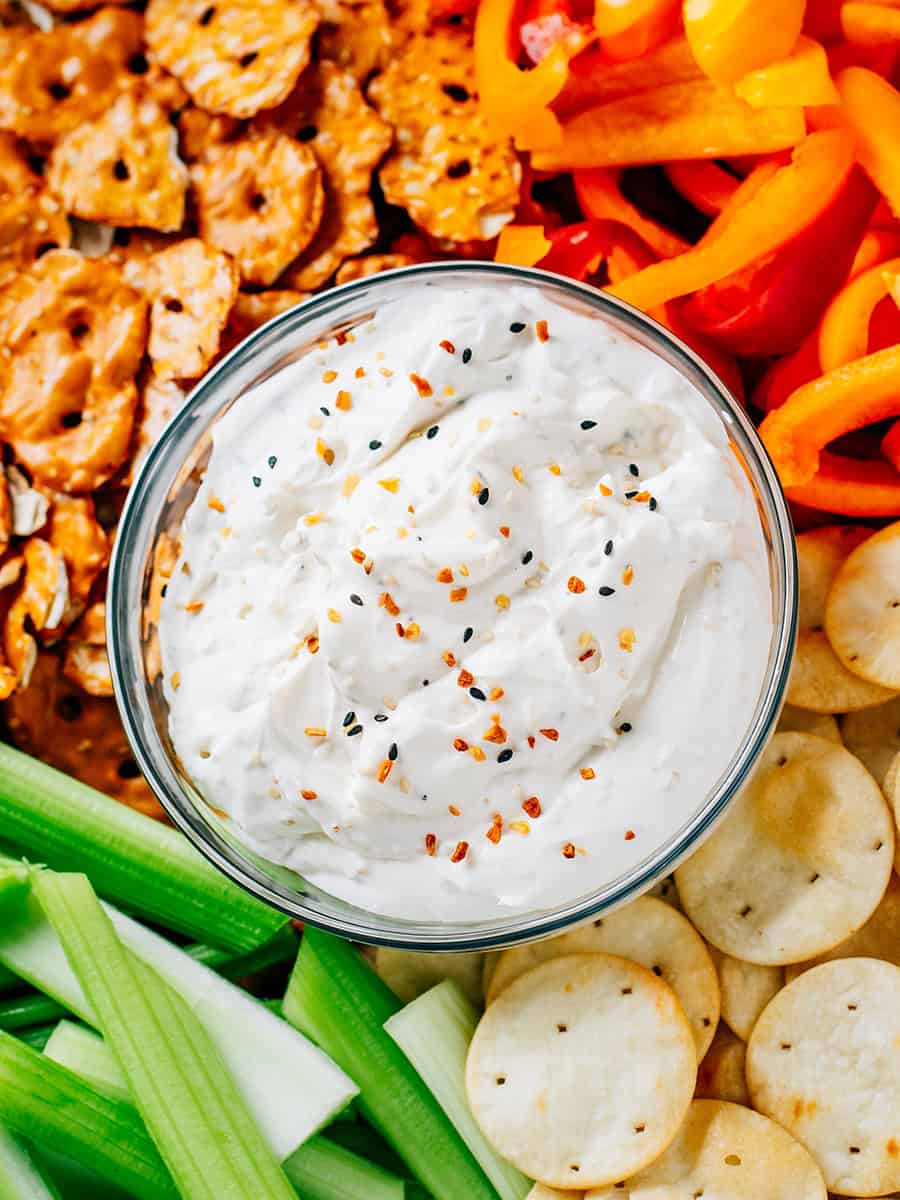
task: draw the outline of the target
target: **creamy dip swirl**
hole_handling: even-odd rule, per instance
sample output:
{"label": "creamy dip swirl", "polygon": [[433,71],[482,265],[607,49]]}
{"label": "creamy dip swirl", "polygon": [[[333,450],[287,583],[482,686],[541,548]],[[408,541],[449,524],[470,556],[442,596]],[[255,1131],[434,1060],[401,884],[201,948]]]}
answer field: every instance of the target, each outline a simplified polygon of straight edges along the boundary
{"label": "creamy dip swirl", "polygon": [[656,849],[697,810],[741,744],[762,687],[773,628],[767,559],[752,489],[710,405],[675,370],[628,337],[529,288],[413,284],[349,337],[312,351],[243,396],[214,428],[211,461],[184,522],[180,558],[164,600],[159,628],[172,740],[185,768],[209,802],[229,814],[248,845],[325,890],[374,912],[433,920],[487,919],[509,911],[554,906],[603,884]]}

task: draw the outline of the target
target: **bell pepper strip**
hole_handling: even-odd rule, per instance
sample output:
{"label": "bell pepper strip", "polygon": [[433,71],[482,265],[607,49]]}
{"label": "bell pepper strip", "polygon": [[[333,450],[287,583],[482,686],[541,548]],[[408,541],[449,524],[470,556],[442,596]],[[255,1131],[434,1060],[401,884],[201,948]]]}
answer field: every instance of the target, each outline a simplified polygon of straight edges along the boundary
{"label": "bell pepper strip", "polygon": [[803,23],[803,33],[825,44],[833,43],[842,37],[840,10],[844,0],[807,0]]}
{"label": "bell pepper strip", "polygon": [[853,278],[870,267],[900,255],[900,231],[877,228],[871,224],[861,241],[851,267],[849,278]]}
{"label": "bell pepper strip", "polygon": [[613,37],[624,32],[649,17],[657,16],[674,6],[672,0],[600,0],[595,0],[594,11],[594,25],[599,36],[603,39]]}
{"label": "bell pepper strip", "polygon": [[733,196],[740,182],[735,176],[716,163],[708,160],[695,160],[670,163],[664,167],[667,177],[674,188],[700,212],[708,216],[716,216]]}
{"label": "bell pepper strip", "polygon": [[718,237],[729,225],[734,215],[751,203],[765,184],[776,175],[779,170],[786,162],[770,157],[752,166],[744,178],[740,180],[738,186],[723,204],[718,216],[711,225],[704,239],[708,243]]}
{"label": "bell pepper strip", "polygon": [[[655,264],[612,289],[613,293],[634,306],[646,310],[715,283],[776,251],[805,230],[827,209],[844,186],[853,165],[853,140],[839,130],[812,134],[795,151],[789,165],[779,168],[757,188],[751,201],[723,212],[696,246],[680,256]],[[750,185],[747,180],[737,194]]]}
{"label": "bell pepper strip", "polygon": [[528,267],[533,266],[546,256],[552,247],[545,235],[543,225],[507,225],[500,232],[495,250],[494,261],[507,264]]}
{"label": "bell pepper strip", "polygon": [[569,78],[561,94],[553,105],[554,111],[562,117],[602,103],[606,103],[668,84],[680,83],[701,78],[702,74],[685,39],[681,37],[673,39],[643,57],[632,60],[611,63],[600,47],[593,47],[573,59],[570,64]]}
{"label": "bell pepper strip", "polygon": [[844,35],[849,42],[864,45],[893,45],[900,39],[900,9],[891,8],[882,3],[870,3],[848,2],[843,5],[841,11],[841,21]]}
{"label": "bell pepper strip", "polygon": [[802,231],[783,246],[764,255],[742,269],[696,292],[685,303],[685,317],[705,336],[732,353],[747,356],[782,354],[794,350],[814,327],[837,289],[845,282],[876,201],[875,191],[859,167],[854,165],[834,200]]}
{"label": "bell pepper strip", "polygon": [[900,257],[869,268],[847,283],[832,300],[823,316],[819,338],[819,358],[823,372],[829,372],[866,355],[869,345],[869,330],[875,307],[889,294],[890,276],[885,279],[886,272],[900,270]]}
{"label": "bell pepper strip", "polygon": [[744,75],[734,85],[735,94],[754,108],[789,105],[812,106],[831,106],[839,103],[839,96],[830,74],[827,56],[821,44],[802,35],[790,56]]}
{"label": "bell pepper strip", "polygon": [[677,235],[644,214],[623,195],[620,189],[618,171],[602,169],[575,170],[573,177],[577,199],[585,217],[599,220],[618,221],[632,229],[655,252],[656,256],[666,258],[684,253],[689,245]]}
{"label": "bell pepper strip", "polygon": [[532,161],[539,170],[607,166],[624,166],[690,158],[717,158],[735,154],[765,154],[793,146],[804,138],[806,126],[802,107],[753,109],[736,98],[730,88],[720,87],[707,80],[697,80],[655,88],[584,111],[563,122],[560,143],[536,153]]}
{"label": "bell pepper strip", "polygon": [[802,386],[779,408],[769,414],[760,426],[760,433],[785,487],[796,487],[809,483],[817,473],[822,449],[843,434],[900,414],[900,346],[894,346],[848,363]]}
{"label": "bell pepper strip", "polygon": [[[681,5],[678,0],[631,0],[624,6],[610,4],[608,0],[597,0],[595,19],[595,24],[600,35],[604,52],[612,61],[630,61],[641,57],[668,41],[678,31]],[[625,7],[645,10],[637,20],[615,32],[603,32],[601,25],[605,27],[612,23],[608,19]]]}
{"label": "bell pepper strip", "polygon": [[561,45],[554,46],[538,65],[528,71],[520,71],[514,56],[512,25],[516,5],[515,0],[480,0],[475,23],[474,40],[475,72],[481,110],[491,129],[501,136],[512,135],[536,121],[544,121],[549,135],[548,106],[561,92],[568,75],[568,54]]}
{"label": "bell pepper strip", "polygon": [[547,254],[536,264],[540,267],[582,281],[596,273],[607,253],[610,240],[610,221],[588,221],[561,227],[548,233],[550,248]]}
{"label": "bell pepper strip", "polygon": [[882,440],[880,448],[882,455],[894,469],[900,471],[900,421],[896,421]]}
{"label": "bell pepper strip", "polygon": [[900,93],[885,80],[870,70],[858,67],[851,67],[841,72],[836,81],[842,102],[844,113],[857,139],[857,157],[862,166],[889,204],[894,215],[900,217]]}
{"label": "bell pepper strip", "polygon": [[748,72],[789,57],[802,30],[806,0],[685,0],[684,9],[685,34],[700,67],[712,79],[720,83],[733,83]]}
{"label": "bell pepper strip", "polygon": [[817,328],[805,337],[799,347],[791,353],[777,358],[759,380],[753,396],[754,406],[763,412],[769,412],[781,406],[802,385],[820,376],[822,372],[818,355],[819,332]]}
{"label": "bell pepper strip", "polygon": [[854,66],[863,67],[887,79],[892,78],[898,59],[898,45],[890,45],[866,46],[848,41],[841,41],[827,47],[827,55],[832,76],[835,80],[841,71]]}
{"label": "bell pepper strip", "polygon": [[430,14],[433,19],[440,21],[473,13],[477,7],[479,0],[430,0]]}
{"label": "bell pepper strip", "polygon": [[786,495],[793,504],[801,504],[811,509],[854,517],[883,517],[900,515],[900,473],[886,462],[856,460],[822,451],[819,469],[808,483],[786,488]]}
{"label": "bell pepper strip", "polygon": [[887,348],[900,342],[900,310],[894,297],[890,296],[884,298],[873,311],[869,326],[868,353]]}

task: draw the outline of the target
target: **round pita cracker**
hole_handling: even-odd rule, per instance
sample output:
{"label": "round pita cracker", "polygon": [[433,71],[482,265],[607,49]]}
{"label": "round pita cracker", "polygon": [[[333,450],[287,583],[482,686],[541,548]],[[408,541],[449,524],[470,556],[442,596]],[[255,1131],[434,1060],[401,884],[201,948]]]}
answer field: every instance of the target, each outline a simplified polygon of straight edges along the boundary
{"label": "round pita cracker", "polygon": [[796,732],[809,733],[837,743],[843,742],[837,719],[831,714],[814,712],[786,705],[782,711],[777,728],[778,732]]}
{"label": "round pita cracker", "polygon": [[582,1197],[582,1192],[575,1193],[570,1190],[562,1191],[537,1183],[528,1194],[525,1200],[574,1200],[575,1197]]}
{"label": "round pita cracker", "polygon": [[376,947],[374,954],[374,967],[379,976],[404,1003],[409,1003],[429,989],[447,979],[453,979],[470,1000],[479,1007],[483,1004],[482,977],[484,956],[481,952],[431,953],[406,951],[389,947]]}
{"label": "round pita cracker", "polygon": [[746,1044],[722,1023],[719,1027],[713,1042],[699,1066],[694,1098],[720,1100],[749,1105],[750,1101],[745,1072]]}
{"label": "round pita cracker", "polygon": [[842,737],[847,748],[859,758],[879,783],[883,787],[887,772],[895,755],[900,751],[900,696],[882,705],[862,711],[848,714],[841,721]]}
{"label": "round pita cracker", "polygon": [[868,920],[882,898],[889,879],[894,851],[894,824],[882,794],[862,764],[844,748],[807,734],[781,733],[773,736],[753,775],[717,829],[699,850],[675,873],[683,909],[706,939],[732,957],[769,966],[804,961],[835,947]]}
{"label": "round pita cracker", "polygon": [[648,890],[647,895],[664,901],[677,910],[682,911],[674,876],[670,875],[662,878]]}
{"label": "round pita cracker", "polygon": [[869,682],[897,690],[900,686],[900,522],[896,522],[868,538],[847,557],[835,577],[828,595],[825,613],[825,631],[836,654],[847,669]]}
{"label": "round pita cracker", "polygon": [[761,1015],[747,1047],[747,1077],[754,1105],[796,1136],[807,1147],[820,1166],[830,1190],[840,1195],[875,1196],[900,1188],[900,967],[871,959],[854,958],[825,963],[801,975],[780,992]]}
{"label": "round pita cracker", "polygon": [[673,991],[660,979],[636,963],[605,954],[575,954],[542,963],[513,982],[482,1017],[468,1051],[466,1086],[472,1113],[496,1150],[530,1177],[550,1186],[568,1188],[612,1183],[639,1170],[659,1156],[674,1137],[690,1103],[696,1075],[696,1055],[690,1027]]}
{"label": "round pita cracker", "polygon": [[890,691],[861,679],[843,665],[835,654],[824,631],[826,603],[832,583],[847,556],[869,536],[870,530],[857,526],[828,526],[801,534],[797,539],[799,600],[797,645],[787,692],[788,703],[795,707],[820,713],[848,712],[882,703],[890,698]]}
{"label": "round pita cracker", "polygon": [[639,1175],[627,1181],[624,1189],[607,1188],[588,1192],[584,1200],[620,1200],[623,1194],[631,1200],[684,1200],[704,1196],[712,1200],[825,1200],[826,1192],[821,1172],[805,1148],[771,1120],[740,1105],[714,1100],[695,1100],[676,1139],[662,1157]]}
{"label": "round pita cracker", "polygon": [[757,1019],[770,1000],[784,986],[785,978],[784,968],[780,966],[769,966],[745,962],[725,954],[717,954],[716,959],[720,985],[722,1018],[736,1035],[744,1041],[748,1039]]}
{"label": "round pita cracker", "polygon": [[[885,775],[883,786],[883,790],[887,800],[893,812],[896,827],[900,829],[900,751],[893,759]],[[895,841],[895,871],[900,872],[900,836],[896,836]]]}
{"label": "round pita cracker", "polygon": [[637,962],[668,983],[678,998],[690,1023],[696,1042],[698,1059],[702,1058],[711,1043],[719,1018],[719,985],[715,966],[705,944],[686,918],[661,900],[645,896],[617,910],[558,937],[505,950],[499,956],[486,994],[487,1004],[492,1003],[516,979],[539,963],[568,954],[597,952],[619,956]]}
{"label": "round pita cracker", "polygon": [[829,951],[808,962],[791,965],[785,968],[785,977],[788,982],[813,967],[827,961],[850,958],[873,958],[888,962],[900,968],[900,879],[892,873],[888,886],[880,903],[866,923],[848,938]]}

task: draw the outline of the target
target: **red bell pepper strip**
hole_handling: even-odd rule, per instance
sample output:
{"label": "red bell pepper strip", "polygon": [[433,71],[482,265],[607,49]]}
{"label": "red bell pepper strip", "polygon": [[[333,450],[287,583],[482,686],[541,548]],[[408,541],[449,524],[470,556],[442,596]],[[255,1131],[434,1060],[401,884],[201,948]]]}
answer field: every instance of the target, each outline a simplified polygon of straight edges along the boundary
{"label": "red bell pepper strip", "polygon": [[819,336],[819,358],[823,372],[828,372],[866,355],[869,347],[870,326],[876,306],[889,296],[889,285],[884,273],[900,271],[900,257],[871,267],[854,278],[834,296],[823,316]]}
{"label": "red bell pepper strip", "polygon": [[896,421],[892,426],[881,442],[881,452],[884,458],[892,465],[895,470],[900,470],[900,421]]}
{"label": "red bell pepper strip", "polygon": [[763,412],[769,412],[781,406],[798,388],[821,375],[821,368],[818,355],[819,333],[817,327],[805,338],[794,352],[777,358],[764,374],[757,385],[753,398],[754,405]]}
{"label": "red bell pepper strip", "polygon": [[727,202],[732,199],[740,184],[740,180],[713,161],[706,160],[691,160],[667,164],[664,169],[672,186],[699,211],[709,216],[716,216]]}

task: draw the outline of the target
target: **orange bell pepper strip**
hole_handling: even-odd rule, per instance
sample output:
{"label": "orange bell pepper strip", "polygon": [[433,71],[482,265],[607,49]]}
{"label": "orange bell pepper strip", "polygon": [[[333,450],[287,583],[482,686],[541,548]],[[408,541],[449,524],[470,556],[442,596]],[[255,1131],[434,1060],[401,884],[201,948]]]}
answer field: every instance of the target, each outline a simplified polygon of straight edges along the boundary
{"label": "orange bell pepper strip", "polygon": [[[826,211],[844,185],[853,166],[853,140],[839,130],[812,134],[797,148],[789,164],[778,169],[757,188],[752,202],[742,204],[733,211],[723,212],[699,243],[682,255],[651,266],[610,290],[622,299],[645,310],[710,285],[779,249],[809,226],[816,217]],[[739,193],[749,186],[746,180]]]}
{"label": "orange bell pepper strip", "polygon": [[818,327],[804,339],[796,350],[775,360],[763,375],[756,387],[753,398],[754,405],[763,412],[769,412],[781,406],[800,386],[822,375],[818,354]]}
{"label": "orange bell pepper strip", "polygon": [[748,72],[786,58],[790,55],[801,32],[806,0],[685,0],[684,9],[685,34],[699,65],[709,77],[720,83],[733,83]]}
{"label": "orange bell pepper strip", "polygon": [[862,239],[851,267],[849,275],[851,279],[862,272],[877,264],[900,255],[900,231],[870,227]]}
{"label": "orange bell pepper strip", "polygon": [[701,213],[710,216],[716,216],[734,195],[741,181],[717,164],[707,159],[669,163],[663,168],[672,186]]}
{"label": "orange bell pepper strip", "polygon": [[610,170],[576,170],[573,175],[577,199],[586,218],[617,221],[631,229],[654,251],[656,256],[665,258],[681,254],[688,249],[688,244],[675,234],[645,215],[621,194],[618,173]]}
{"label": "orange bell pepper strip", "polygon": [[[677,32],[680,18],[680,0],[630,0],[624,5],[617,5],[606,0],[596,0],[595,26],[600,37],[605,54],[614,61],[627,61],[642,57],[668,40]],[[635,20],[623,26],[617,18],[624,13],[625,9],[630,9],[632,13],[640,13]]]}
{"label": "orange bell pepper strip", "polygon": [[556,120],[548,107],[563,89],[568,75],[568,53],[562,45],[554,46],[538,65],[527,71],[521,71],[512,55],[513,18],[516,6],[515,0],[480,0],[475,23],[474,42],[475,73],[481,109],[491,129],[501,136],[513,135],[521,128],[541,129],[549,141],[558,131]]}
{"label": "orange bell pepper strip", "polygon": [[891,45],[900,40],[900,9],[887,7],[884,3],[870,3],[848,2],[841,7],[841,21],[844,34],[849,42],[864,45]]}
{"label": "orange bell pepper strip", "polygon": [[796,487],[809,483],[819,470],[821,452],[825,446],[847,432],[900,414],[900,346],[893,346],[848,363],[802,386],[779,408],[769,414],[760,426],[760,433],[785,487]]}
{"label": "orange bell pepper strip", "polygon": [[862,461],[822,452],[819,469],[808,483],[785,488],[789,500],[812,509],[855,517],[879,517],[900,515],[900,473],[887,463],[876,461]]}
{"label": "orange bell pepper strip", "polygon": [[730,87],[721,87],[707,80],[694,80],[651,89],[580,112],[563,122],[560,143],[539,150],[531,160],[537,169],[550,170],[603,166],[624,166],[694,158],[717,158],[731,155],[771,153],[796,145],[805,136],[806,126],[802,107],[753,109],[735,97]]}
{"label": "orange bell pepper strip", "polygon": [[827,52],[831,74],[834,79],[845,69],[856,66],[866,68],[886,79],[892,77],[898,58],[898,45],[890,45],[866,46],[848,41],[841,41],[828,47]]}
{"label": "orange bell pepper strip", "polygon": [[861,67],[851,67],[841,72],[836,81],[846,118],[857,138],[857,156],[862,166],[886,200],[895,216],[900,216],[900,93],[885,80],[873,72]]}
{"label": "orange bell pepper strip", "polygon": [[900,421],[896,421],[892,426],[881,442],[880,450],[882,455],[895,470],[900,470]]}
{"label": "orange bell pepper strip", "polygon": [[823,315],[819,339],[819,358],[823,372],[829,372],[866,355],[868,349],[870,324],[876,306],[889,294],[890,278],[884,278],[890,272],[900,270],[900,257],[874,266],[855,277],[834,297]]}
{"label": "orange bell pepper strip", "polygon": [[821,44],[802,35],[790,56],[744,75],[734,85],[735,94],[754,108],[789,105],[812,106],[829,106],[839,104],[839,96],[830,74],[827,56]]}
{"label": "orange bell pepper strip", "polygon": [[673,39],[643,57],[628,61],[612,63],[599,47],[592,47],[571,60],[568,80],[561,94],[553,105],[554,112],[561,117],[598,105],[670,84],[680,83],[701,78],[702,74],[686,41],[683,37]]}
{"label": "orange bell pepper strip", "polygon": [[534,266],[550,251],[551,245],[545,235],[543,225],[506,225],[500,232],[495,250],[494,261],[507,264],[527,267]]}

